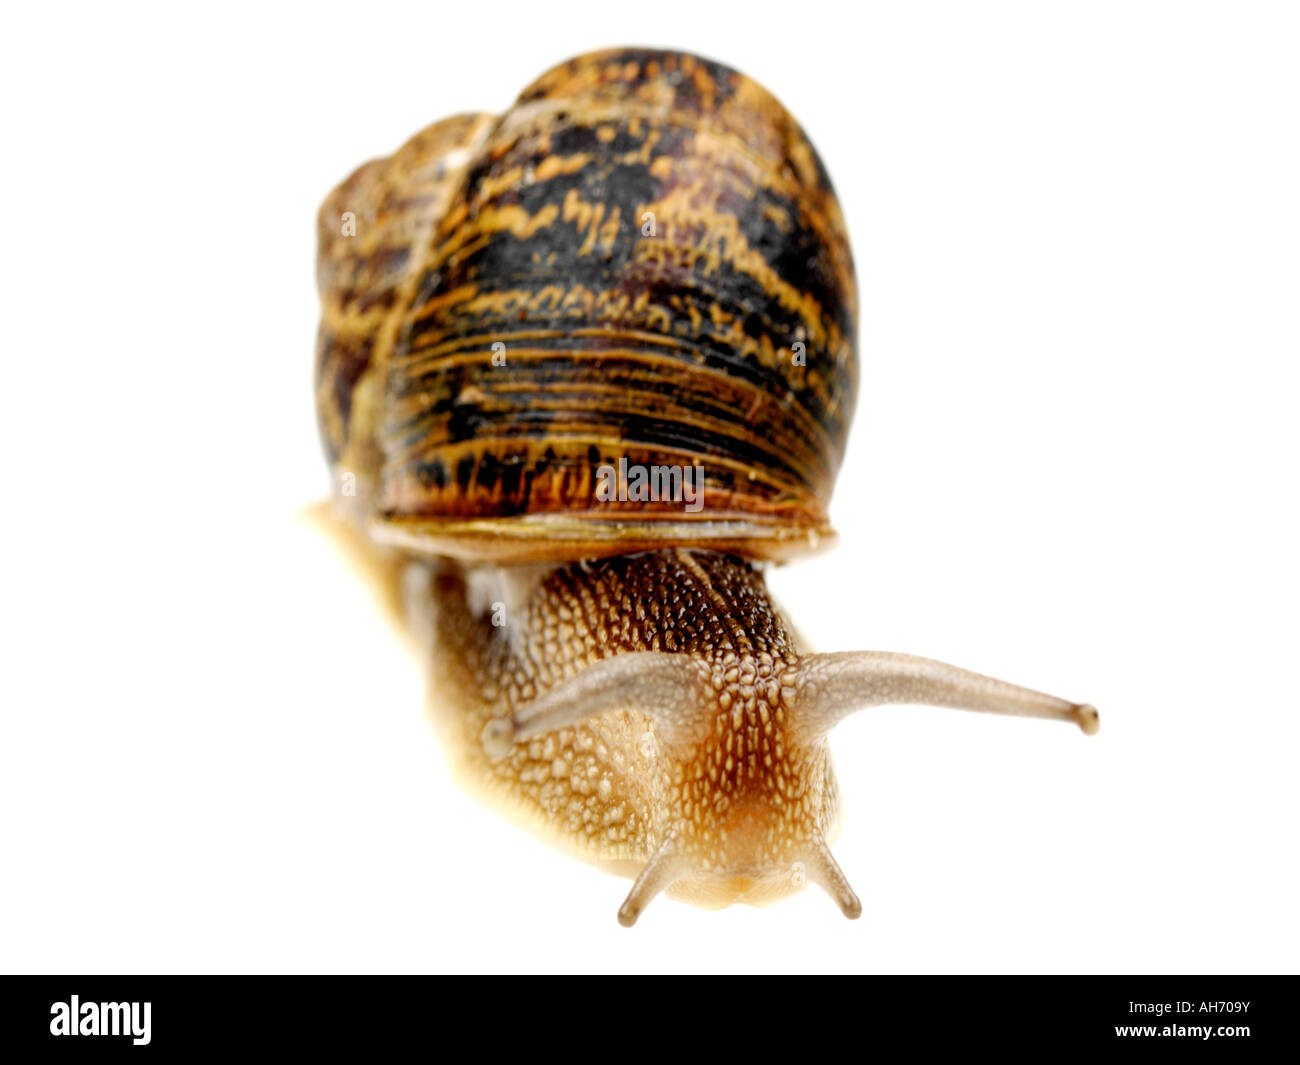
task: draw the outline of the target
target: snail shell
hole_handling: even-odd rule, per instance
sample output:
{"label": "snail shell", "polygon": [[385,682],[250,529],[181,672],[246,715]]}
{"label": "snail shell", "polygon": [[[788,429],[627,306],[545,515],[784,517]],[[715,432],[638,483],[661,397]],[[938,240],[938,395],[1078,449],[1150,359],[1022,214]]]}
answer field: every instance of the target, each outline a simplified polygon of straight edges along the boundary
{"label": "snail shell", "polygon": [[[578,57],[541,76],[504,116],[460,115],[428,127],[390,157],[363,165],[333,192],[320,210],[318,280],[323,304],[315,385],[322,437],[348,521],[365,533],[377,566],[429,659],[436,714],[463,777],[553,840],[607,869],[637,876],[618,917],[629,925],[660,890],[702,905],[771,901],[816,881],[853,917],[862,907],[829,852],[839,802],[825,735],[847,712],[885,702],[917,702],[1070,721],[1095,732],[1095,710],[928,660],[882,652],[808,655],[768,596],[759,564],[815,550],[831,537],[827,511],[856,396],[856,286],[844,221],[823,164],[798,125],[769,92],[724,65],[680,53],[622,48]],[[609,496],[605,471],[624,468],[698,470],[694,508],[681,494]]]}
{"label": "snail shell", "polygon": [[[771,559],[807,552],[830,534],[826,510],[843,453],[856,390],[856,293],[852,261],[841,212],[822,163],[797,123],[769,93],[735,71],[688,55],[625,50],[580,57],[542,76],[498,122],[484,115],[459,116],[424,130],[389,159],[363,166],[332,195],[320,213],[320,283],[325,309],[318,356],[318,401],[327,448],[338,469],[354,473],[376,536],[420,552],[499,560],[574,559],[686,544]],[[690,514],[673,500],[600,500],[597,471],[622,460],[630,467],[702,468],[702,506]],[[342,235],[339,219],[347,209],[357,213],[357,237]]]}

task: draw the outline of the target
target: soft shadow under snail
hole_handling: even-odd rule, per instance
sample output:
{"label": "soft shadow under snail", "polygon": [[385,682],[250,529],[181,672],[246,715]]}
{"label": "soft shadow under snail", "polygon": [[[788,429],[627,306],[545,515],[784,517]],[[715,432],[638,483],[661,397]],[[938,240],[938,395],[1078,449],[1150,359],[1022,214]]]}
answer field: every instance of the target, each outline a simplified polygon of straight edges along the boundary
{"label": "soft shadow under snail", "polygon": [[823,164],[797,123],[767,91],[728,67],[684,53],[623,49],[580,56],[542,75],[503,116],[462,114],[424,129],[390,157],[364,164],[331,194],[320,211],[318,281],[323,305],[315,385],[322,435],[335,480],[338,530],[365,554],[429,659],[436,716],[463,776],[571,852],[636,880],[617,916],[629,926],[659,891],[709,907],[775,900],[814,880],[853,918],[862,906],[828,850],[838,806],[826,735],[841,718],[868,705],[917,703],[1068,721],[1095,733],[1096,710],[923,658],[880,652],[806,654],[766,591],[762,567],[829,544],[828,506],[856,396],[856,282],[843,219]]}

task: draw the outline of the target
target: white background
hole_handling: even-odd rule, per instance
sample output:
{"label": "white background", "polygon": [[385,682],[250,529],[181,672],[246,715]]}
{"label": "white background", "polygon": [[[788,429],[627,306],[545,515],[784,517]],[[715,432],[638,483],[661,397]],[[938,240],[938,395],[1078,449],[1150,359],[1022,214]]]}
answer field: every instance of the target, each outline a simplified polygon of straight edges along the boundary
{"label": "white background", "polygon": [[[206,15],[167,5],[9,13],[3,78],[3,671],[0,675],[0,969],[23,971],[533,971],[1241,972],[1297,970],[1297,426],[1300,342],[1300,25],[1287,4],[507,4],[215,5]],[[854,243],[862,301],[860,406],[833,508],[840,548],[772,575],[772,586],[821,649],[878,648],[926,654],[1099,706],[1104,726],[1095,740],[1056,725],[909,707],[858,714],[833,736],[848,818],[836,854],[866,905],[852,924],[816,889],[773,907],[707,913],[661,898],[631,932],[614,921],[627,884],[580,865],[480,807],[452,784],[423,708],[423,675],[334,551],[294,517],[328,488],[312,412],[314,210],[334,182],[436,118],[462,110],[505,109],[524,84],[569,54],[624,42],[678,46],[728,61],[772,89],[808,128],[838,186]]]}

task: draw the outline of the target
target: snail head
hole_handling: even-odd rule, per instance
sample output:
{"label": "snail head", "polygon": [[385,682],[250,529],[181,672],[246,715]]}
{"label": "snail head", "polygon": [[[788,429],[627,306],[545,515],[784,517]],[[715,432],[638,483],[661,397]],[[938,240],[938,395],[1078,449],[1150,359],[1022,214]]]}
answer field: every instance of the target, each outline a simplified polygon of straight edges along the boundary
{"label": "snail head", "polygon": [[827,839],[835,821],[836,789],[827,754],[826,733],[854,710],[886,704],[923,704],[1073,722],[1089,735],[1099,727],[1096,710],[917,656],[878,652],[802,655],[784,661],[768,655],[710,660],[688,654],[646,651],[614,655],[597,661],[511,715],[494,719],[484,730],[483,743],[489,757],[505,757],[515,744],[602,714],[633,710],[649,723],[646,742],[654,743],[658,770],[650,785],[659,789],[657,847],[619,911],[620,922],[630,926],[660,891],[709,907],[774,901],[799,890],[809,881],[819,884],[851,919],[861,915],[861,903],[829,851]]}

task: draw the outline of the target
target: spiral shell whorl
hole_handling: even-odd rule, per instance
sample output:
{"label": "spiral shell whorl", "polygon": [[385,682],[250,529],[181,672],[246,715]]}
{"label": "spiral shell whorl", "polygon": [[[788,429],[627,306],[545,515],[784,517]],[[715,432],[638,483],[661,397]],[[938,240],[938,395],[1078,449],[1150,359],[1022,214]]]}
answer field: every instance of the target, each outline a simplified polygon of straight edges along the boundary
{"label": "spiral shell whorl", "polygon": [[488,114],[463,114],[444,119],[419,132],[390,157],[362,164],[330,194],[318,212],[317,282],[322,304],[322,319],[317,341],[316,390],[318,419],[327,457],[338,472],[351,472],[372,487],[381,463],[374,432],[382,399],[382,382],[396,327],[410,297],[410,285],[418,276],[419,256],[461,182],[464,165],[498,119]]}

